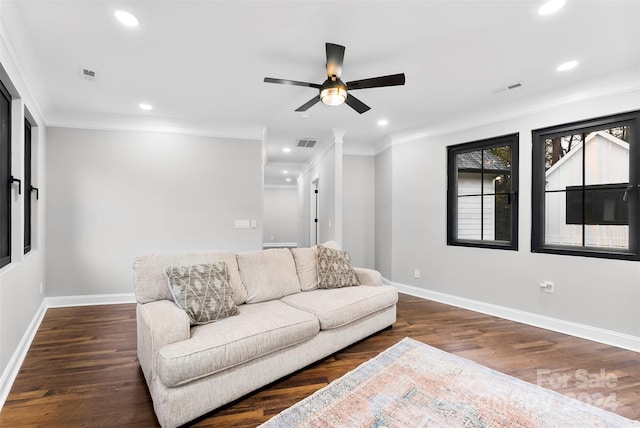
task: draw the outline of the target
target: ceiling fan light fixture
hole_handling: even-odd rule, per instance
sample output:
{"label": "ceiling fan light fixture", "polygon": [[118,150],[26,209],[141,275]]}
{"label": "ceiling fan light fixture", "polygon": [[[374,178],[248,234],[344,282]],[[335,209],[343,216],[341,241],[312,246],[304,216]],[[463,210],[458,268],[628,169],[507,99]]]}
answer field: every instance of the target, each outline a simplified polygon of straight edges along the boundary
{"label": "ceiling fan light fixture", "polygon": [[542,4],[537,12],[541,15],[549,15],[554,13],[561,9],[565,4],[565,0],[549,0]]}
{"label": "ceiling fan light fixture", "polygon": [[333,106],[342,105],[345,101],[347,96],[347,92],[346,87],[342,84],[337,84],[335,85],[329,86],[321,89],[320,94],[321,101],[326,105]]}
{"label": "ceiling fan light fixture", "polygon": [[140,24],[139,23],[138,19],[132,14],[126,11],[121,10],[117,10],[114,14],[117,20],[122,24],[128,27],[136,27]]}

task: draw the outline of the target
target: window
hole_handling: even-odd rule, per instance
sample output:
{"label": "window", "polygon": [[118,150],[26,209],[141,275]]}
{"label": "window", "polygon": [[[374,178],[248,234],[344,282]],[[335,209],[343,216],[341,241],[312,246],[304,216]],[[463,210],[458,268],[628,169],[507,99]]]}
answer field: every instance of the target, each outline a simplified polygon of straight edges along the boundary
{"label": "window", "polygon": [[32,148],[31,125],[25,118],[24,141],[24,188],[25,192],[24,203],[24,255],[31,251],[32,225],[32,197],[31,192],[33,188],[32,185]]}
{"label": "window", "polygon": [[0,83],[0,268],[10,263],[11,259],[11,153],[11,96],[2,83]]}
{"label": "window", "polygon": [[517,250],[518,238],[517,232],[518,206],[517,200],[518,182],[517,166],[518,162],[518,133],[505,136],[448,147],[448,191],[447,244],[454,245]]}
{"label": "window", "polygon": [[532,236],[532,251],[536,252],[635,260],[640,260],[638,247],[640,240],[640,214],[638,201],[640,169],[640,150],[638,138],[640,111],[628,113],[547,128],[533,131]]}

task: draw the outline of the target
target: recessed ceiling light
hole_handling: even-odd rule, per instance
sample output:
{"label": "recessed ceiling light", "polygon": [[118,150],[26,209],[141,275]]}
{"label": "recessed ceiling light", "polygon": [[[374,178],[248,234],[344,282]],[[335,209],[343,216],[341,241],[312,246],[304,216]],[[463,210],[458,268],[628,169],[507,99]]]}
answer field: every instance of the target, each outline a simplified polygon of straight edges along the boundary
{"label": "recessed ceiling light", "polygon": [[284,181],[291,182],[291,178],[286,178],[286,180]]}
{"label": "recessed ceiling light", "polygon": [[578,65],[578,61],[573,60],[561,64],[558,66],[556,70],[559,71],[565,71],[570,70],[574,68]]}
{"label": "recessed ceiling light", "polygon": [[282,173],[284,174],[288,174],[288,171],[287,170],[283,170]]}
{"label": "recessed ceiling light", "polygon": [[136,27],[140,24],[138,20],[135,16],[128,12],[120,10],[119,10],[114,13],[114,14],[117,20],[124,25],[130,27]]}
{"label": "recessed ceiling light", "polygon": [[389,122],[387,119],[380,119],[379,121],[378,119],[377,125],[380,126],[387,126]]}
{"label": "recessed ceiling light", "polygon": [[149,111],[153,109],[153,108],[150,104],[146,103],[140,103],[139,106],[139,108],[145,111]]}
{"label": "recessed ceiling light", "polygon": [[285,147],[281,150],[285,153],[287,153],[291,152],[291,148],[287,147]]}
{"label": "recessed ceiling light", "polygon": [[547,15],[555,13],[563,7],[565,3],[565,0],[551,0],[547,1],[539,8],[538,13],[541,15]]}

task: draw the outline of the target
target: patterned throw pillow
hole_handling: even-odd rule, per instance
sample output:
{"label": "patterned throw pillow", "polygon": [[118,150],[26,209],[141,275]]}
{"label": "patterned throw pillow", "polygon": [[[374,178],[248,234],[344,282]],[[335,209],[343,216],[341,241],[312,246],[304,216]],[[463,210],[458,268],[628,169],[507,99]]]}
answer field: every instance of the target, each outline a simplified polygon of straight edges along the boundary
{"label": "patterned throw pillow", "polygon": [[218,262],[214,264],[201,264],[190,266],[166,267],[165,271],[174,300],[178,306],[188,314],[192,325],[205,324],[234,315],[238,315],[239,311],[233,300],[232,291],[229,284],[227,266],[225,262]]}
{"label": "patterned throw pillow", "polygon": [[317,245],[317,260],[318,282],[318,288],[323,289],[336,288],[360,285],[357,276],[352,267],[350,256],[348,252],[329,248],[322,245]]}

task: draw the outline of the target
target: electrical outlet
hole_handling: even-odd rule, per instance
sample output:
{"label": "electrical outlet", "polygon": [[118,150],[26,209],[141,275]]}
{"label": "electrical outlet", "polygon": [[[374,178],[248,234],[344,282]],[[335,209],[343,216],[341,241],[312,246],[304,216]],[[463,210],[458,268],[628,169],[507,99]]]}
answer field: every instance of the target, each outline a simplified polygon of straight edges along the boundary
{"label": "electrical outlet", "polygon": [[414,277],[415,279],[419,279],[420,278],[420,274],[421,274],[419,269],[415,269],[414,272]]}
{"label": "electrical outlet", "polygon": [[554,282],[552,281],[544,281],[539,284],[539,285],[542,291],[546,292],[547,293],[554,293]]}

